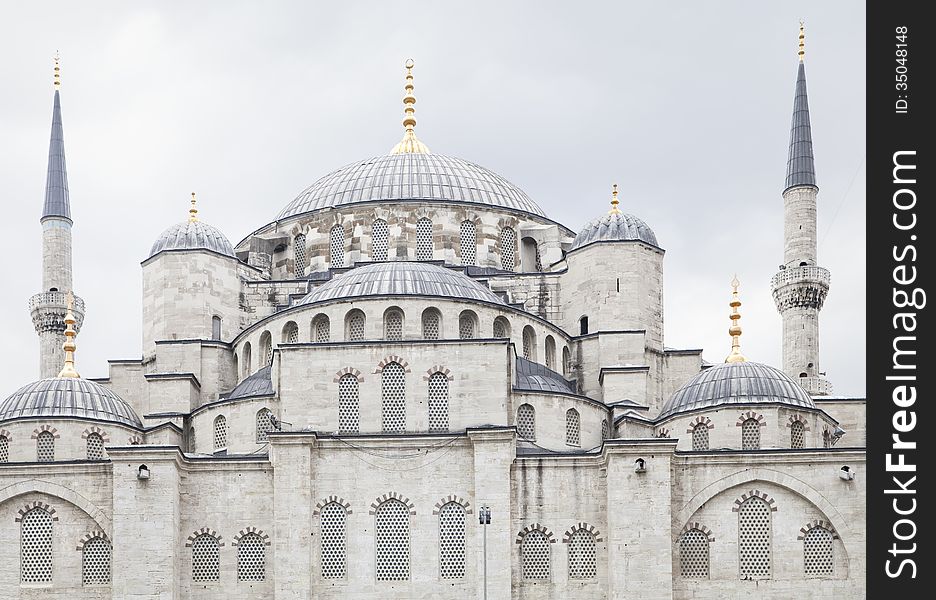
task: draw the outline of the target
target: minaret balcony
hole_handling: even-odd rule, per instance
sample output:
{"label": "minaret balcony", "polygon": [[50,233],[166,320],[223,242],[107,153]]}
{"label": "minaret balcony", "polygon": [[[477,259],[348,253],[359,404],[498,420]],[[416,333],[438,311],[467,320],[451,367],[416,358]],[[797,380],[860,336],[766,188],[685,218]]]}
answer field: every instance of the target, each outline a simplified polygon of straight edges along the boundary
{"label": "minaret balcony", "polygon": [[[65,327],[64,318],[67,311],[67,292],[50,291],[33,295],[28,302],[32,320],[37,332],[48,331],[59,331],[64,332]],[[80,330],[85,312],[85,305],[81,298],[74,296],[73,313],[76,319],[75,330]]]}
{"label": "minaret balcony", "polygon": [[832,394],[833,388],[831,382],[824,378],[816,376],[810,377],[802,377],[798,378],[799,385],[808,393],[812,396],[827,396]]}
{"label": "minaret balcony", "polygon": [[828,269],[816,266],[801,266],[799,267],[789,267],[781,270],[772,277],[771,286],[773,297],[778,310],[782,311],[789,308],[802,307],[821,309],[830,286],[830,273]]}

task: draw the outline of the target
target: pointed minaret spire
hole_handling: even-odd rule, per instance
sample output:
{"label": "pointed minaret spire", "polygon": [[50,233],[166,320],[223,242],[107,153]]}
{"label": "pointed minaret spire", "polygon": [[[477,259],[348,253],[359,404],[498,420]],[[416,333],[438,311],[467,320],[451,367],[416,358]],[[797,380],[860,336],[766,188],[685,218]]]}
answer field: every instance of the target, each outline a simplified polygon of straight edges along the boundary
{"label": "pointed minaret spire", "polygon": [[800,21],[799,48],[798,53],[799,59],[797,80],[795,86],[795,93],[786,176],[785,185],[785,190],[799,186],[811,186],[816,187],[816,179],[807,92],[804,58],[805,54],[805,41],[804,24]]}
{"label": "pointed minaret spire", "polygon": [[60,100],[60,70],[58,53],[54,59],[54,72],[53,79],[54,95],[52,125],[49,149],[45,198],[42,215],[42,219],[49,217],[71,218],[65,158],[63,129]]}

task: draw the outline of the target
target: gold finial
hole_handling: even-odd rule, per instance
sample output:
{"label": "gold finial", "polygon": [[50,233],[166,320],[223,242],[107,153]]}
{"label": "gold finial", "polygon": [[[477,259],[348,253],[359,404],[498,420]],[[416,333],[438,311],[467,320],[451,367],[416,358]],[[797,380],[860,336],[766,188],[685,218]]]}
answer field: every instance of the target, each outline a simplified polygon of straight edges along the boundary
{"label": "gold finial", "polygon": [[407,59],[404,65],[407,71],[405,78],[406,82],[404,87],[405,93],[403,100],[404,108],[404,118],[402,122],[405,131],[403,139],[391,150],[391,154],[412,153],[429,153],[429,149],[421,142],[416,138],[415,131],[416,122],[415,115],[415,107],[416,99],[414,94],[413,73],[414,61],[411,59]]}
{"label": "gold finial", "polygon": [[57,90],[60,88],[60,65],[59,67],[60,58],[57,50],[54,59],[54,70],[53,81],[54,89]]}
{"label": "gold finial", "polygon": [[196,196],[195,192],[191,192],[191,206],[189,210],[189,222],[195,222],[198,220],[197,215],[198,211],[196,205]]}
{"label": "gold finial", "polygon": [[732,339],[732,344],[730,353],[725,360],[726,363],[746,362],[746,358],[740,353],[740,338],[742,331],[739,321],[741,317],[738,309],[741,305],[738,294],[738,288],[740,284],[736,275],[735,275],[731,283],[733,290],[730,304],[732,311],[730,315],[731,323],[729,330],[729,334]]}
{"label": "gold finial", "polygon": [[65,353],[63,369],[59,372],[58,377],[63,378],[79,378],[80,376],[75,368],[74,353],[76,349],[76,344],[75,339],[77,332],[74,327],[76,323],[76,319],[73,313],[74,303],[74,297],[73,293],[69,291],[66,297],[67,305],[66,314],[64,320],[66,327],[64,333],[66,340],[63,344],[63,349]]}
{"label": "gold finial", "polygon": [[620,214],[619,206],[618,193],[618,185],[613,183],[612,189],[612,193],[611,208],[608,214]]}
{"label": "gold finial", "polygon": [[798,54],[800,63],[804,61],[805,51],[805,38],[804,21],[800,19],[799,42],[799,47]]}

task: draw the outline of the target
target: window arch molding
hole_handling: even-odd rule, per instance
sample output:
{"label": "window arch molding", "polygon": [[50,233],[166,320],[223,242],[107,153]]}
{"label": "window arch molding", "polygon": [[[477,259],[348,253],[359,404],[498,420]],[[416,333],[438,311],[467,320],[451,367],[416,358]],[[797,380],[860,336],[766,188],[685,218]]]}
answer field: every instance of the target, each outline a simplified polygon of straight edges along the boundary
{"label": "window arch molding", "polygon": [[587,580],[597,578],[598,567],[597,552],[597,543],[603,541],[599,531],[593,526],[583,523],[578,523],[567,530],[563,535],[562,543],[568,546],[568,573],[570,580]]}
{"label": "window arch molding", "polygon": [[534,523],[525,527],[516,534],[515,543],[520,544],[524,536],[531,531],[539,531],[545,535],[549,543],[556,543],[556,539],[554,533],[545,526],[538,523]]}
{"label": "window arch molding", "polygon": [[97,530],[84,534],[76,548],[82,555],[82,584],[88,586],[103,586],[111,584],[112,564],[112,544],[104,532]]}
{"label": "window arch molding", "polygon": [[224,546],[223,539],[217,531],[207,527],[203,527],[194,531],[187,537],[185,545],[186,548],[191,548],[193,543],[198,536],[207,535],[216,539],[220,548]]}
{"label": "window arch molding", "polygon": [[715,537],[709,528],[697,522],[685,524],[676,539],[680,564],[680,576],[689,579],[709,579],[711,571],[711,549],[710,544],[715,541]]}
{"label": "window arch molding", "polygon": [[271,541],[269,535],[262,530],[252,526],[239,530],[232,540],[232,546],[237,546],[244,537],[250,534],[257,535],[263,540],[264,546],[271,546]]}
{"label": "window arch molding", "polygon": [[398,355],[388,355],[380,361],[373,372],[375,374],[380,374],[386,366],[392,363],[396,363],[404,368],[405,373],[410,374],[411,370],[407,361]]}
{"label": "window arch molding", "polygon": [[17,523],[21,523],[26,514],[36,509],[40,509],[48,513],[54,522],[59,520],[55,510],[51,505],[40,501],[34,501],[26,504],[18,510],[17,515],[14,520]]}
{"label": "window arch molding", "polygon": [[320,538],[319,546],[320,558],[319,571],[321,578],[329,580],[341,580],[347,578],[347,518],[352,512],[350,505],[342,498],[335,496],[330,496],[319,501],[312,515],[318,518]]}

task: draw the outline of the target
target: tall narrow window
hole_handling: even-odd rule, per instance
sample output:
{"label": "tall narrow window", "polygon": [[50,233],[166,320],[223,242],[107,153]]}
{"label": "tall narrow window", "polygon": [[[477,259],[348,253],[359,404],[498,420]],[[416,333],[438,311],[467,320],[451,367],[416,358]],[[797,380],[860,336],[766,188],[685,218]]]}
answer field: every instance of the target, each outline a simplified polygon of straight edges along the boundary
{"label": "tall narrow window", "polygon": [[460,224],[460,232],[461,264],[467,266],[472,266],[476,265],[476,254],[477,244],[476,229],[475,225],[472,221],[466,220]]}
{"label": "tall narrow window", "polygon": [[245,378],[251,374],[251,362],[252,358],[251,353],[251,346],[250,342],[245,342],[242,355],[242,378]]}
{"label": "tall narrow window", "polygon": [[817,526],[808,530],[803,538],[804,546],[804,571],[806,575],[820,576],[833,574],[834,567],[833,556],[833,534],[827,529],[821,526]]}
{"label": "tall narrow window", "polygon": [[339,379],[338,386],[338,411],[339,433],[358,433],[359,429],[359,382],[357,376],[349,373],[344,375]]}
{"label": "tall narrow window", "polygon": [[389,230],[387,222],[382,219],[376,219],[372,225],[372,261],[388,261],[389,239]]}
{"label": "tall narrow window", "polygon": [[386,340],[393,341],[403,340],[403,313],[395,309],[390,309],[384,313],[384,336]]}
{"label": "tall narrow window", "polygon": [[516,234],[512,228],[506,228],[502,230],[500,242],[501,248],[501,263],[502,269],[509,271],[514,271],[516,262],[517,239]]}
{"label": "tall narrow window", "polygon": [[272,412],[266,408],[261,408],[256,415],[256,439],[257,443],[264,443],[268,441],[268,435],[270,432],[275,430],[273,416]]}
{"label": "tall narrow window", "polygon": [[741,577],[762,578],[771,577],[771,540],[772,534],[770,505],[759,497],[753,496],[744,501],[739,508],[739,561]]}
{"label": "tall narrow window", "polygon": [[440,372],[436,372],[429,378],[428,385],[429,425],[429,431],[448,431],[449,427],[448,406],[449,403],[448,382],[446,375]]}
{"label": "tall narrow window", "polygon": [[227,428],[226,419],[223,415],[219,415],[214,420],[214,447],[215,451],[221,450],[227,448]]}
{"label": "tall narrow window", "polygon": [[45,510],[41,508],[34,508],[26,513],[21,520],[21,583],[50,583],[52,579],[52,530],[53,520],[51,515]]}
{"label": "tall narrow window", "polygon": [[441,507],[439,511],[439,533],[440,575],[441,579],[463,579],[466,574],[466,551],[465,547],[466,529],[466,520],[465,509],[459,504],[455,502],[449,502]]}
{"label": "tall narrow window", "polygon": [[409,579],[410,563],[410,550],[409,509],[402,501],[391,499],[380,504],[375,511],[376,565],[376,581],[404,581]]}
{"label": "tall narrow window", "polygon": [[429,308],[422,313],[422,320],[423,338],[429,340],[441,339],[441,315],[437,309]]}
{"label": "tall narrow window", "polygon": [[105,538],[95,537],[88,540],[82,547],[82,582],[84,586],[107,585],[111,583],[111,564],[112,550],[111,545]]}
{"label": "tall narrow window", "polygon": [[709,450],[709,431],[706,423],[697,423],[692,430],[692,449],[698,451]]}
{"label": "tall narrow window", "polygon": [[363,312],[359,310],[356,310],[349,312],[346,318],[346,339],[350,341],[360,341],[365,339],[365,317]]}
{"label": "tall narrow window", "polygon": [[545,533],[538,530],[531,530],[524,535],[521,541],[521,556],[522,578],[526,580],[550,580],[550,543]]}
{"label": "tall narrow window", "polygon": [[699,529],[689,529],[680,536],[679,543],[680,574],[683,578],[694,579],[709,579],[709,540],[707,535]]}
{"label": "tall narrow window", "polygon": [[205,533],[195,537],[192,543],[192,580],[195,582],[208,582],[219,581],[220,577],[220,563],[219,540],[210,534]]}
{"label": "tall narrow window", "polygon": [[9,462],[9,440],[5,435],[0,435],[0,463],[4,463]]}
{"label": "tall narrow window", "polygon": [[459,317],[459,339],[473,339],[476,337],[477,327],[477,318],[474,312],[467,310],[461,313]]}
{"label": "tall narrow window", "polygon": [[104,445],[102,437],[97,433],[90,433],[87,437],[86,443],[87,459],[90,460],[100,460],[104,458]]}
{"label": "tall narrow window", "polygon": [[596,543],[594,535],[586,529],[578,529],[570,536],[568,544],[569,560],[569,579],[595,579],[597,575],[597,560]]}
{"label": "tall narrow window", "polygon": [[306,238],[304,234],[298,234],[294,240],[294,259],[295,267],[294,271],[296,277],[303,277],[305,274],[305,270],[307,265],[306,254]]}
{"label": "tall narrow window", "polygon": [[604,418],[601,425],[601,437],[602,441],[608,439],[610,436],[610,428],[608,420]]}
{"label": "tall narrow window", "polygon": [[585,335],[589,333],[589,324],[587,316],[582,316],[579,321],[580,327],[580,335]]}
{"label": "tall narrow window", "polygon": [[238,581],[265,581],[265,546],[263,538],[256,533],[251,532],[241,537],[237,544],[237,575]]}
{"label": "tall narrow window", "polygon": [[760,425],[757,419],[749,418],[742,423],[742,450],[755,450],[760,448]]}
{"label": "tall narrow window", "polygon": [[221,317],[217,316],[212,316],[212,340],[221,340],[222,331],[221,327],[222,323]]}
{"label": "tall narrow window", "polygon": [[330,321],[327,315],[322,314],[317,316],[313,321],[313,333],[315,341],[321,343],[330,341]]}
{"label": "tall narrow window", "polygon": [[290,320],[284,327],[282,337],[284,343],[294,344],[299,342],[299,329],[297,324]]}
{"label": "tall narrow window", "polygon": [[566,444],[572,446],[580,447],[580,415],[576,409],[569,409],[566,413]]}
{"label": "tall narrow window", "polygon": [[791,425],[791,448],[804,448],[805,442],[805,429],[804,424],[800,421],[794,421]]}
{"label": "tall narrow window", "polygon": [[341,225],[334,225],[330,231],[330,264],[331,268],[339,268],[344,267],[345,261],[345,234]]}
{"label": "tall narrow window", "polygon": [[538,244],[533,238],[527,237],[521,238],[521,268],[523,272],[541,272],[541,267],[539,257]]}
{"label": "tall narrow window", "polygon": [[320,513],[321,543],[321,566],[323,579],[345,579],[347,570],[346,563],[346,522],[347,508],[335,502],[330,502],[323,507]]}
{"label": "tall narrow window", "polygon": [[48,431],[43,431],[38,434],[37,439],[37,462],[50,462],[54,461],[55,447],[55,439],[53,434]]}
{"label": "tall narrow window", "polygon": [[556,350],[555,341],[552,336],[547,336],[545,343],[545,355],[546,367],[552,370],[556,371],[555,358]]}
{"label": "tall narrow window", "polygon": [[534,362],[536,360],[535,353],[536,336],[534,330],[529,326],[525,326],[523,330],[522,339],[522,347],[523,357]]}
{"label": "tall narrow window", "polygon": [[433,256],[432,221],[427,218],[422,218],[417,221],[416,236],[416,256],[417,260],[432,260]]}
{"label": "tall narrow window", "polygon": [[535,416],[535,410],[533,406],[529,404],[523,404],[518,407],[517,414],[517,422],[518,436],[529,441],[536,441]]}
{"label": "tall narrow window", "polygon": [[273,353],[272,336],[269,331],[264,331],[261,335],[260,339],[261,361],[260,368],[268,366],[272,364]]}
{"label": "tall narrow window", "polygon": [[510,325],[508,320],[503,317],[496,317],[493,323],[493,338],[510,338]]}
{"label": "tall narrow window", "polygon": [[399,363],[391,362],[383,368],[381,376],[382,396],[382,419],[383,431],[387,433],[401,433],[405,431],[406,420],[405,415],[405,370]]}
{"label": "tall narrow window", "polygon": [[572,370],[571,356],[570,351],[568,347],[563,347],[562,371],[563,375],[567,377],[569,376]]}

